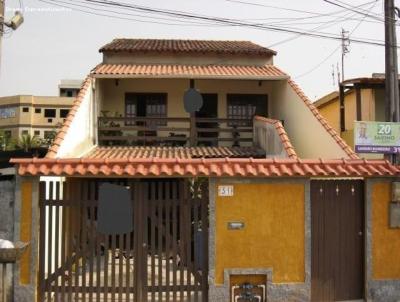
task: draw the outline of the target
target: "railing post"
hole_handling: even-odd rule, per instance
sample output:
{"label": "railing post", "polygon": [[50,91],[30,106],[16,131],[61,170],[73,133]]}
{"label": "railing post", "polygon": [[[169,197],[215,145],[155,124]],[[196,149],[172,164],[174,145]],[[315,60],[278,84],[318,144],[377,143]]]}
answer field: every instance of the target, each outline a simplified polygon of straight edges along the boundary
{"label": "railing post", "polygon": [[196,118],[195,113],[190,113],[190,138],[189,143],[190,141],[190,147],[193,147],[197,145],[197,135],[196,122]]}

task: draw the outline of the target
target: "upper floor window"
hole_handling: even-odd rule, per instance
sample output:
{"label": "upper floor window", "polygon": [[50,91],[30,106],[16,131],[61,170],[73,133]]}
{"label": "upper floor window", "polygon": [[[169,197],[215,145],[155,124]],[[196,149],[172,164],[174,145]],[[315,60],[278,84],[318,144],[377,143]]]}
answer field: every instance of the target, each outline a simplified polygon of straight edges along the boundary
{"label": "upper floor window", "polygon": [[35,108],[35,113],[39,114],[38,113],[40,114],[41,112],[41,108]]}
{"label": "upper floor window", "polygon": [[25,113],[29,112],[29,107],[24,107],[23,106],[22,111]]}
{"label": "upper floor window", "polygon": [[56,116],[56,109],[44,109],[44,116],[47,118],[55,118]]}
{"label": "upper floor window", "polygon": [[[167,94],[161,93],[127,93],[125,103],[125,117],[129,118],[138,117],[167,117]],[[165,125],[167,122],[154,122],[155,124],[160,125]],[[128,121],[127,124],[131,125],[132,123]],[[145,125],[149,125],[148,121]],[[143,122],[138,124],[144,124]]]}
{"label": "upper floor window", "polygon": [[[229,119],[239,119],[250,120],[256,115],[267,117],[268,113],[268,96],[259,94],[227,94],[227,114]],[[231,125],[250,126],[252,123],[247,121],[242,123],[236,122],[230,123]]]}
{"label": "upper floor window", "polygon": [[62,118],[66,118],[69,112],[69,109],[60,109],[60,117]]}

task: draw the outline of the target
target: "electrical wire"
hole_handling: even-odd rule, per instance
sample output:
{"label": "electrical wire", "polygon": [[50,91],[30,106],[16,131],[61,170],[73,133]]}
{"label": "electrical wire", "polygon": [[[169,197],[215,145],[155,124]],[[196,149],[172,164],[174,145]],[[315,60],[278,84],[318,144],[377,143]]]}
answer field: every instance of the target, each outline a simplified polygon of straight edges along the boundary
{"label": "electrical wire", "polygon": [[[310,74],[321,66],[333,56],[341,47],[341,45],[340,45],[334,49],[331,53],[320,62],[312,68],[309,70],[301,74],[294,77],[294,79],[298,79]],[[362,19],[352,30],[349,35],[349,37],[359,28],[363,21]],[[376,3],[372,6],[371,5],[370,11],[375,7]],[[366,16],[363,17],[366,18]]]}
{"label": "electrical wire", "polygon": [[[341,37],[335,34],[327,33],[316,33],[295,29],[284,28],[271,26],[266,26],[248,22],[243,22],[236,19],[220,18],[218,17],[197,15],[186,12],[181,12],[169,10],[166,10],[155,8],[129,4],[113,1],[89,0],[84,0],[87,2],[105,4],[112,6],[121,7],[154,14],[158,14],[189,19],[193,19],[198,20],[214,22],[221,24],[226,24],[245,27],[263,30],[297,34],[301,34],[309,37],[336,40],[341,40]],[[364,38],[352,38],[350,42],[369,45],[384,46],[384,41],[380,40]]]}

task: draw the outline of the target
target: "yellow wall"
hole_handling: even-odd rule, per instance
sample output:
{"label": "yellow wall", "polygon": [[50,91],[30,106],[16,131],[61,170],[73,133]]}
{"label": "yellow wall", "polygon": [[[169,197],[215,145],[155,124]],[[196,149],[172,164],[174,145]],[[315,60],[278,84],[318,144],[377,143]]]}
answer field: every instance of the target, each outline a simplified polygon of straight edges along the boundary
{"label": "yellow wall", "polygon": [[[23,181],[21,184],[21,213],[20,236],[20,241],[27,242],[31,241],[32,219],[32,183],[29,181]],[[27,250],[22,256],[20,262],[20,284],[29,284],[31,275],[30,268],[30,259],[31,249],[29,246]]]}
{"label": "yellow wall", "polygon": [[[224,269],[235,268],[273,268],[273,282],[279,283],[300,282],[305,282],[304,227],[304,184],[285,184],[234,184],[234,197],[216,197],[216,262],[215,266],[216,284],[223,284],[223,275]],[[231,221],[240,221],[245,223],[245,228],[241,230],[228,230],[226,224]]]}
{"label": "yellow wall", "polygon": [[339,103],[338,101],[334,101],[329,103],[328,103],[319,108],[318,109],[328,122],[335,130],[338,133],[340,133],[340,119],[339,121],[340,109]]}
{"label": "yellow wall", "polygon": [[400,229],[389,229],[389,205],[391,198],[391,184],[387,182],[385,183],[377,183],[372,186],[372,271],[373,279],[400,279]]}

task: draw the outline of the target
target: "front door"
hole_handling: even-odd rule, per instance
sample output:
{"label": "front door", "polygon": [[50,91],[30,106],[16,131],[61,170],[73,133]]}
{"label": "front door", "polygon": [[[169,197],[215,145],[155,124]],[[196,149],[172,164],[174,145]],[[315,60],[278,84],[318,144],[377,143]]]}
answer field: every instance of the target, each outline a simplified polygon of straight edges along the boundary
{"label": "front door", "polygon": [[[207,301],[208,255],[208,196],[207,183],[202,183],[201,187],[191,185],[187,179],[167,179],[141,180],[117,179],[112,180],[98,179],[68,179],[65,184],[40,183],[40,221],[39,276],[38,301],[80,301],[97,302],[110,301],[137,302],[186,301]],[[123,203],[130,215],[108,207],[112,213],[119,213],[117,218],[104,211],[106,201],[117,207]],[[114,192],[120,190],[125,194],[116,194],[111,198],[101,190],[104,183],[112,183]],[[117,224],[104,227],[104,217]],[[115,230],[112,235],[107,232],[108,227]],[[129,223],[120,223],[123,216]],[[124,225],[128,225],[129,230],[125,231]]]}
{"label": "front door", "polygon": [[364,206],[363,181],[359,180],[312,180],[311,185],[311,219],[312,247],[312,301],[343,301],[363,299],[364,295]]}

